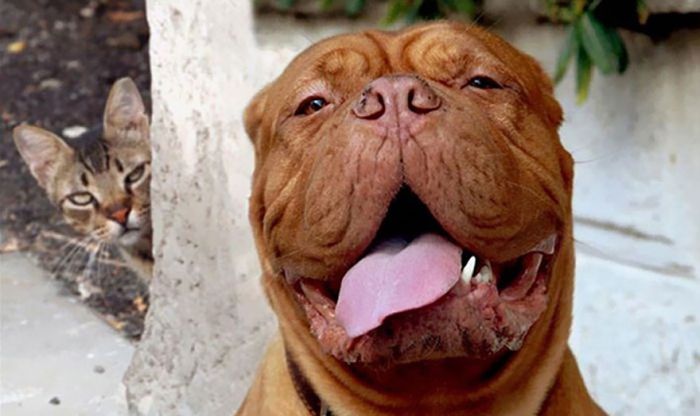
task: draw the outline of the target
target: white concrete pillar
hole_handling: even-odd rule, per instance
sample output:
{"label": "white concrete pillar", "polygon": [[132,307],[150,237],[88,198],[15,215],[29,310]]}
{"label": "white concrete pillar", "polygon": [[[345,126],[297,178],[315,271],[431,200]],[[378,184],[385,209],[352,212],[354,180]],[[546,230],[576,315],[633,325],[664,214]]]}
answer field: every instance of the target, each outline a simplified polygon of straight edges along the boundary
{"label": "white concrete pillar", "polygon": [[146,320],[146,331],[125,377],[127,396],[132,414],[157,415],[230,415],[236,409],[246,390],[250,373],[254,370],[267,338],[259,333],[269,333],[273,323],[259,287],[258,265],[247,218],[247,205],[253,161],[252,148],[242,129],[242,110],[257,86],[249,74],[255,74],[255,52],[250,0],[148,0],[147,11],[151,32],[150,52],[151,56],[153,111],[152,121],[154,250],[156,259],[155,275],[151,289],[151,305]]}

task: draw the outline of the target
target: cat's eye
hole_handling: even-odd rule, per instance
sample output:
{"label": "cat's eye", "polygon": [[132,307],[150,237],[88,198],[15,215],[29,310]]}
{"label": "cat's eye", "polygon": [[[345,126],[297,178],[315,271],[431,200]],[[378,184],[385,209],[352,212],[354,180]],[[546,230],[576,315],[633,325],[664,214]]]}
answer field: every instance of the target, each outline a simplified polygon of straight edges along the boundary
{"label": "cat's eye", "polygon": [[466,86],[475,88],[480,89],[500,89],[503,87],[498,82],[491,78],[486,76],[475,76],[469,80]]}
{"label": "cat's eye", "polygon": [[307,98],[301,103],[293,115],[297,116],[301,116],[310,115],[319,111],[329,104],[324,98],[316,96],[312,96]]}
{"label": "cat's eye", "polygon": [[85,206],[90,204],[94,202],[95,200],[91,193],[87,192],[80,192],[69,195],[67,198],[74,204],[80,206]]}
{"label": "cat's eye", "polygon": [[141,179],[144,175],[145,171],[145,164],[141,164],[130,172],[125,178],[125,182],[127,186],[135,183]]}

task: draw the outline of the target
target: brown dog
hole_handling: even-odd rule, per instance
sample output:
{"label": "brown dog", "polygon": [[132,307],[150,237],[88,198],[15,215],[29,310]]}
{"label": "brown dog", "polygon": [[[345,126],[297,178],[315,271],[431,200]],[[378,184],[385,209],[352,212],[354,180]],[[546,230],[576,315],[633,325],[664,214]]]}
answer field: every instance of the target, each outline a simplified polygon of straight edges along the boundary
{"label": "brown dog", "polygon": [[278,78],[256,96],[245,113],[246,128],[255,145],[256,159],[250,215],[263,268],[264,288],[279,319],[281,335],[270,347],[239,415],[589,415],[604,414],[589,396],[567,343],[571,322],[574,259],[571,215],[572,159],[560,144],[557,132],[563,112],[552,95],[552,85],[537,63],[499,38],[480,29],[453,23],[434,23],[394,33],[374,31],[336,37],[318,43],[299,55]]}

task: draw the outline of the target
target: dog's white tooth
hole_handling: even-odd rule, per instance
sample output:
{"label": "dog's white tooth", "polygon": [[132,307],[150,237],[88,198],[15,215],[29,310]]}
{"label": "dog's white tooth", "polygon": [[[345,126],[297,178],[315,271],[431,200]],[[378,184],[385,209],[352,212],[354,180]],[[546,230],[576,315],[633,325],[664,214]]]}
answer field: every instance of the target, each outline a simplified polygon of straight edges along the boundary
{"label": "dog's white tooth", "polygon": [[471,280],[472,276],[473,276],[476,263],[476,258],[475,256],[471,256],[467,262],[465,266],[462,271],[461,277],[464,282],[469,283]]}
{"label": "dog's white tooth", "polygon": [[494,278],[493,277],[493,272],[491,268],[490,263],[487,261],[482,267],[479,272],[475,278],[475,279],[477,283],[489,283],[493,282]]}

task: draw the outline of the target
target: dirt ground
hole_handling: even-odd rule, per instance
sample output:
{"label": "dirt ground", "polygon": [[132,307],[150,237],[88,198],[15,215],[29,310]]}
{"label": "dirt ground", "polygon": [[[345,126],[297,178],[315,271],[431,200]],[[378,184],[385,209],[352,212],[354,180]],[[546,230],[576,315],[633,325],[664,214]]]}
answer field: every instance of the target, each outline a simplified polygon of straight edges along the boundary
{"label": "dirt ground", "polygon": [[62,222],[60,214],[50,203],[31,175],[14,147],[11,135],[12,128],[23,122],[34,124],[60,134],[67,128],[76,126],[91,127],[101,122],[103,108],[111,84],[120,77],[129,76],[137,82],[146,103],[150,108],[150,78],[148,58],[148,27],[145,17],[144,0],[3,0],[0,4],[0,211],[0,252],[28,251],[73,293],[94,309],[115,328],[131,338],[138,338],[143,330],[143,320],[148,302],[147,286],[126,269],[114,250],[108,249],[97,255],[94,245],[81,249],[76,244],[80,238]]}

